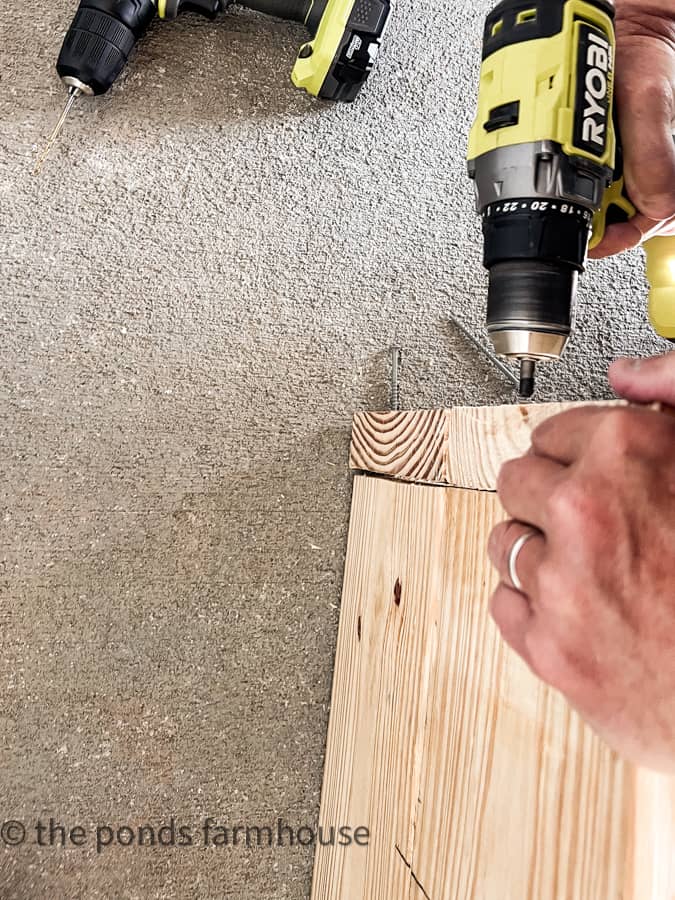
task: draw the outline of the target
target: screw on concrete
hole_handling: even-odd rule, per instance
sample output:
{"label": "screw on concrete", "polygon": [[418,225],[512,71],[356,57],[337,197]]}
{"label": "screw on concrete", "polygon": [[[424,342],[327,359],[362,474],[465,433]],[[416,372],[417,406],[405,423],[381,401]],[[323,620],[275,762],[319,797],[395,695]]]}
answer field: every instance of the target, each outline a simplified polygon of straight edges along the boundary
{"label": "screw on concrete", "polygon": [[391,396],[390,403],[393,411],[399,411],[401,407],[400,400],[400,369],[402,354],[401,349],[397,347],[393,347],[391,351]]}
{"label": "screw on concrete", "polygon": [[496,368],[509,380],[517,390],[520,386],[520,380],[507,366],[484,346],[455,316],[451,315],[450,320],[470,343]]}

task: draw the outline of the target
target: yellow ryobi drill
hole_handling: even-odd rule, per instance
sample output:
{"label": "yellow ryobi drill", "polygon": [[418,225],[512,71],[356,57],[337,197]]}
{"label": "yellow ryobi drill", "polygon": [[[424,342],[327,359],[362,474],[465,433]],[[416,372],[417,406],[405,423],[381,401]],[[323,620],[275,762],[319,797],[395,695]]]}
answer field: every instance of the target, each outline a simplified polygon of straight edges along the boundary
{"label": "yellow ryobi drill", "polygon": [[303,23],[310,33],[310,39],[302,44],[292,74],[292,80],[296,86],[321,99],[350,102],[354,100],[372,71],[391,12],[391,0],[82,0],[66,36],[57,63],[57,72],[70,92],[66,107],[36,168],[40,167],[62,127],[76,99],[83,94],[98,95],[108,91],[126,66],[130,53],[145,33],[153,18],[174,19],[183,12],[199,13],[212,19],[234,3],[276,17]]}
{"label": "yellow ryobi drill", "polygon": [[[572,330],[578,277],[585,267],[588,248],[600,242],[607,224],[629,219],[636,211],[624,193],[620,147],[614,119],[613,98],[615,49],[614,6],[610,0],[503,0],[486,19],[477,116],[470,135],[469,174],[475,185],[478,212],[482,217],[484,240],[484,264],[489,271],[487,330],[497,354],[520,361],[520,394],[533,395],[536,362],[560,358]],[[647,275],[651,283],[650,318],[659,335],[675,340],[675,238],[656,238],[645,244],[648,257]]]}

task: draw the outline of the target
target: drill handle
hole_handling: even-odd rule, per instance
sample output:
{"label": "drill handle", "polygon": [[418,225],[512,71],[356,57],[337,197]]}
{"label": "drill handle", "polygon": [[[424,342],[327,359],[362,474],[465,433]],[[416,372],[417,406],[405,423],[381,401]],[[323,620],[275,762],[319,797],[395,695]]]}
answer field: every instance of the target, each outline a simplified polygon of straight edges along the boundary
{"label": "drill handle", "polygon": [[606,230],[609,225],[629,221],[638,212],[625,191],[624,179],[622,175],[605,191],[601,207],[598,212],[594,215],[590,245],[590,249],[594,249],[604,238]]}
{"label": "drill handle", "polygon": [[[644,247],[646,255],[646,275],[649,286],[649,317],[654,330],[662,337],[675,341],[675,237],[657,236],[645,242]],[[601,209],[596,214],[593,220],[592,238],[590,245],[591,249],[598,245],[603,238],[607,227],[611,224],[629,221],[637,212],[625,191],[624,180],[622,176],[606,191]]]}
{"label": "drill handle", "polygon": [[649,312],[651,323],[658,334],[675,342],[675,236],[657,236],[647,241],[644,245],[646,256],[646,275],[650,286],[649,305]]}

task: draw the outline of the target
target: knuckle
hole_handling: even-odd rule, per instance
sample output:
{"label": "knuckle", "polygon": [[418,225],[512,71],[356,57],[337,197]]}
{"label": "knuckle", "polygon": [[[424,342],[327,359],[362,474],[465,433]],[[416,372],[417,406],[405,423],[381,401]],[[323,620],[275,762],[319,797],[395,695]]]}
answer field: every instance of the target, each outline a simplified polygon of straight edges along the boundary
{"label": "knuckle", "polygon": [[503,464],[498,475],[496,484],[497,492],[504,506],[508,509],[510,503],[520,490],[528,465],[528,458],[518,458],[507,462]]}
{"label": "knuckle", "polygon": [[583,423],[588,413],[588,409],[578,409],[573,408],[556,414],[548,418],[539,424],[533,429],[530,440],[534,454],[546,456],[551,453],[555,454],[562,438],[571,430]]}
{"label": "knuckle", "polygon": [[550,558],[546,558],[541,562],[535,575],[535,581],[537,592],[537,596],[542,603],[548,606],[554,605],[555,599],[559,592],[559,586],[561,582],[561,573],[554,563]]}
{"label": "knuckle", "polygon": [[497,489],[499,493],[508,488],[508,486],[516,476],[518,465],[521,460],[515,459],[506,462],[502,465],[498,475],[497,484]]}
{"label": "knuckle", "polygon": [[639,433],[642,423],[636,421],[634,412],[629,409],[617,409],[607,413],[601,423],[597,433],[597,439],[602,449],[603,456],[611,458],[613,456],[625,457],[630,451],[634,443],[636,433]]}
{"label": "knuckle", "polygon": [[[581,552],[580,545],[584,552],[593,556],[598,553],[607,541],[607,500],[606,491],[598,485],[578,478],[553,493],[550,500],[548,513],[551,524],[549,536],[552,545],[558,548],[562,546],[568,547],[572,540],[577,551]],[[557,569],[543,573],[549,578],[549,586],[559,593],[560,589],[555,585],[565,573],[559,559],[556,555]]]}
{"label": "knuckle", "polygon": [[671,110],[673,99],[672,86],[669,79],[657,71],[646,69],[640,78],[620,79],[620,85],[621,99],[625,102],[626,98],[638,106],[642,110],[645,104],[652,109],[662,109],[665,113]]}
{"label": "knuckle", "polygon": [[536,451],[542,447],[546,443],[549,436],[554,430],[556,427],[556,419],[560,417],[552,417],[541,423],[534,429],[531,435],[531,440],[532,448]]}
{"label": "knuckle", "polygon": [[592,512],[593,504],[592,497],[579,480],[568,480],[552,490],[548,500],[549,513],[554,521],[575,526],[582,521],[587,521]]}
{"label": "knuckle", "polygon": [[501,585],[491,594],[489,601],[489,611],[490,615],[497,626],[501,630],[504,618],[504,597]]}
{"label": "knuckle", "polygon": [[634,192],[636,202],[640,212],[648,218],[658,222],[666,221],[675,215],[675,189],[661,191],[657,194],[641,191],[638,185]]}
{"label": "knuckle", "polygon": [[645,79],[638,79],[639,84],[640,96],[648,99],[654,108],[661,109],[664,114],[672,114],[673,96],[673,88],[670,78],[653,70],[651,71],[647,70]]}
{"label": "knuckle", "polygon": [[580,677],[574,654],[567,651],[560,642],[553,638],[549,638],[545,640],[533,640],[530,650],[530,663],[532,670],[537,677],[557,690],[568,696],[575,694],[578,687]]}

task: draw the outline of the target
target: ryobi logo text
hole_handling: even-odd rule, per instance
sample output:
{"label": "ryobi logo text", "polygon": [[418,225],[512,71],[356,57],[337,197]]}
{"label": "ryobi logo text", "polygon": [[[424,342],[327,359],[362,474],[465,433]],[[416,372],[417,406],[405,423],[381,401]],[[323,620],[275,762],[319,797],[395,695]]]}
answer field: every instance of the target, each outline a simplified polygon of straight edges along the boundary
{"label": "ryobi logo text", "polygon": [[580,29],[580,40],[578,60],[577,107],[575,142],[600,157],[606,150],[610,101],[612,85],[613,53],[611,45],[604,35],[586,25]]}
{"label": "ryobi logo text", "polygon": [[583,128],[583,139],[598,145],[602,148],[605,144],[607,121],[608,76],[611,66],[611,47],[605,39],[596,34],[590,32],[586,56],[587,69],[585,79],[585,104]]}

